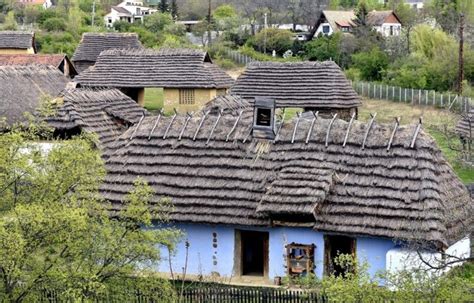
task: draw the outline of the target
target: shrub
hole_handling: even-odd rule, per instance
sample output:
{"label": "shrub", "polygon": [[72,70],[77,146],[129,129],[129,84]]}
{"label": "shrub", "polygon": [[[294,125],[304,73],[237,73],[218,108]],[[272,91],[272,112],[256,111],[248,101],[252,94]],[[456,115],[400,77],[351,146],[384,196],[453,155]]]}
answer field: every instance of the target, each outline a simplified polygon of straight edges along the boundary
{"label": "shrub", "polygon": [[132,24],[126,21],[115,21],[113,24],[113,26],[117,31],[122,32],[129,32],[131,27],[132,27]]}
{"label": "shrub", "polygon": [[60,31],[65,29],[66,25],[66,23],[64,19],[62,18],[54,17],[44,21],[42,25],[42,28],[49,32],[56,31]]}
{"label": "shrub", "polygon": [[389,63],[388,56],[378,48],[374,48],[368,52],[362,52],[352,55],[353,67],[357,68],[360,72],[362,79],[369,81],[378,81],[382,80]]}
{"label": "shrub", "polygon": [[330,36],[320,36],[305,44],[304,48],[305,52],[305,57],[310,60],[314,60],[321,61],[328,60],[332,59],[332,60],[336,61],[340,54],[340,48],[341,34],[335,34]]}
{"label": "shrub", "polygon": [[219,66],[224,69],[232,69],[237,67],[237,66],[232,60],[225,58],[218,57],[213,59],[214,63],[215,63]]}
{"label": "shrub", "polygon": [[293,42],[293,35],[290,31],[286,30],[282,30],[273,28],[269,28],[259,32],[259,33],[249,40],[248,43],[251,46],[256,50],[263,52],[264,50],[264,46],[266,46],[266,51],[270,53],[275,50],[278,55],[282,55],[286,51],[292,48]]}

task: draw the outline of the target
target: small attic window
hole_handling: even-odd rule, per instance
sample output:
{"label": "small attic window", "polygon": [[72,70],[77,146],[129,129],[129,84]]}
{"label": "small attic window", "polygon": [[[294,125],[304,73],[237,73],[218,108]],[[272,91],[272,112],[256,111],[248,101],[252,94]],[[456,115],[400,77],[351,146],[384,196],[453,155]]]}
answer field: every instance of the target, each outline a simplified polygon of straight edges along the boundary
{"label": "small attic window", "polygon": [[261,126],[270,126],[271,124],[271,118],[272,110],[267,108],[257,108],[256,121],[256,125]]}
{"label": "small attic window", "polygon": [[275,124],[274,120],[275,110],[275,101],[271,99],[258,98],[255,101],[254,110],[253,137],[263,139],[274,139],[275,135]]}

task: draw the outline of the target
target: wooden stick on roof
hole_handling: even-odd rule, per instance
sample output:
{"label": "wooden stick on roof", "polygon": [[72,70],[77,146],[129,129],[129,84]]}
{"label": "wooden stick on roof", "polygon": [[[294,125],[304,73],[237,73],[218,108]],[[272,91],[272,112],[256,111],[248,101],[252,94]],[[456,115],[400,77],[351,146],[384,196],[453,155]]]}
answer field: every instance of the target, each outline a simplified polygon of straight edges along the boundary
{"label": "wooden stick on roof", "polygon": [[251,135],[253,131],[253,129],[251,126],[250,129],[246,137],[244,138],[243,143],[245,143]]}
{"label": "wooden stick on roof", "polygon": [[172,109],[174,110],[174,114],[168,126],[165,131],[164,136],[163,134],[163,139],[166,139],[168,133],[172,125],[176,118],[178,113],[177,112],[176,108]]}
{"label": "wooden stick on roof", "polygon": [[396,132],[398,129],[400,122],[401,117],[396,117],[395,119],[395,123],[393,131],[392,131],[390,139],[387,146],[387,151],[389,151],[393,142],[393,140],[395,136]]}
{"label": "wooden stick on roof", "polygon": [[145,116],[144,112],[140,119],[137,125],[130,138],[130,140],[132,140],[141,124]]}
{"label": "wooden stick on roof", "polygon": [[293,131],[291,142],[293,145],[298,125],[301,118],[301,113],[299,112],[297,112],[297,117]]}
{"label": "wooden stick on roof", "polygon": [[365,149],[366,140],[367,140],[370,129],[371,129],[374,122],[375,118],[377,114],[378,113],[373,113],[375,114],[370,114],[372,118],[371,119],[368,124],[367,130],[366,130],[362,144],[361,148],[364,149]]}
{"label": "wooden stick on roof", "polygon": [[356,113],[354,112],[352,115],[348,125],[348,128],[347,128],[343,144],[342,146],[345,147],[347,142],[351,127],[355,118]]}
{"label": "wooden stick on roof", "polygon": [[212,137],[214,131],[218,124],[223,113],[223,112],[222,108],[219,112],[219,114],[216,120],[216,121],[213,126],[206,142],[206,146],[209,143]]}
{"label": "wooden stick on roof", "polygon": [[422,124],[422,117],[420,117],[419,120],[419,122],[416,128],[415,129],[412,140],[411,141],[410,148],[414,148],[418,134],[421,128]]}
{"label": "wooden stick on roof", "polygon": [[200,129],[201,129],[202,125],[203,125],[204,121],[209,113],[211,111],[205,111],[196,130],[193,137],[193,141],[195,141]]}
{"label": "wooden stick on roof", "polygon": [[328,143],[330,131],[333,124],[337,116],[337,113],[335,113],[328,126],[327,132],[326,134],[325,147],[328,147]]}
{"label": "wooden stick on roof", "polygon": [[193,112],[185,114],[187,115],[185,122],[178,138],[178,141],[180,141],[188,124],[190,119],[192,118],[193,114]]}
{"label": "wooden stick on roof", "polygon": [[309,140],[311,136],[314,126],[314,125],[319,113],[319,111],[314,112],[313,110],[312,112],[314,116],[311,122],[310,128],[307,135],[305,142],[307,145],[309,142]]}
{"label": "wooden stick on roof", "polygon": [[285,116],[286,112],[284,107],[282,111],[282,116],[280,125],[275,135],[275,140],[274,138],[273,143],[276,143],[279,137],[279,134],[283,126],[284,120],[285,120]]}
{"label": "wooden stick on roof", "polygon": [[153,126],[148,137],[148,141],[151,140],[151,137],[157,126],[161,118],[163,111],[161,108],[160,110]]}
{"label": "wooden stick on roof", "polygon": [[226,142],[228,141],[232,133],[233,133],[237,126],[240,120],[243,113],[243,110],[241,110],[240,109],[239,114],[232,128],[226,137]]}

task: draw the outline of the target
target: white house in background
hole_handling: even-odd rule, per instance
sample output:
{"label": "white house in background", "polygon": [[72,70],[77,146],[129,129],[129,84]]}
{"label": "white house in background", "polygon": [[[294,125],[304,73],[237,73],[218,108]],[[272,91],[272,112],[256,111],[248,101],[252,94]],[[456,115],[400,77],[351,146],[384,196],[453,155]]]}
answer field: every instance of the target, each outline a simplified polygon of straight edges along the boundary
{"label": "white house in background", "polygon": [[[357,17],[353,11],[333,11],[325,10],[317,20],[312,33],[309,37],[317,37],[320,35],[331,35],[335,32],[351,33],[357,25]],[[402,25],[400,20],[393,11],[377,11],[368,12],[366,23],[385,37],[394,36],[400,36]]]}
{"label": "white house in background", "polygon": [[107,27],[113,27],[113,23],[117,21],[125,21],[129,23],[143,22],[143,18],[148,15],[151,15],[159,10],[152,8],[144,6],[143,2],[141,1],[128,0],[122,2],[116,6],[111,7],[111,12],[104,16],[104,20]]}
{"label": "white house in background", "polygon": [[37,6],[41,5],[44,9],[48,9],[49,8],[53,5],[51,0],[18,0],[17,3],[24,5],[30,5]]}

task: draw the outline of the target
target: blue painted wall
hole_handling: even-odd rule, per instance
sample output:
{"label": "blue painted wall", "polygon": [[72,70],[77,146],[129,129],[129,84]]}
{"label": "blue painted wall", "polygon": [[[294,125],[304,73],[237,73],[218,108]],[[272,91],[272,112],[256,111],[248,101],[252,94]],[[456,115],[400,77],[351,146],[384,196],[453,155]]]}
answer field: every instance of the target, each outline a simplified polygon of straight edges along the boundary
{"label": "blue painted wall", "polygon": [[[296,228],[284,227],[266,228],[193,224],[176,224],[175,227],[183,231],[185,235],[177,247],[175,254],[171,257],[173,272],[182,274],[185,264],[186,256],[185,241],[189,241],[187,273],[194,275],[210,275],[217,272],[221,277],[230,277],[234,275],[234,257],[235,229],[245,230],[264,231],[269,232],[269,278],[286,275],[285,245],[292,242],[303,244],[315,244],[315,272],[318,277],[323,276],[324,244],[323,234],[310,228]],[[385,253],[395,246],[391,240],[378,238],[357,238],[357,255],[360,261],[367,260],[371,266],[369,271],[372,275],[379,270],[385,269]],[[167,249],[162,249],[162,260],[157,271],[164,272],[170,272]]]}

